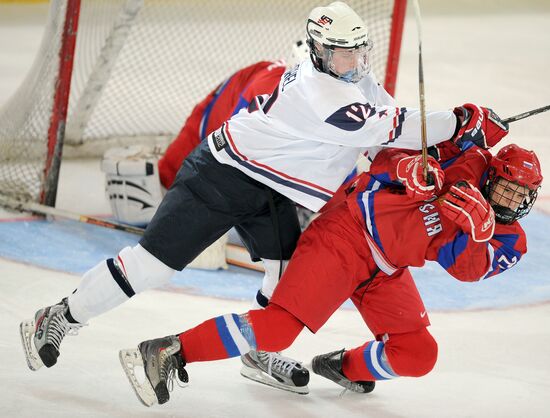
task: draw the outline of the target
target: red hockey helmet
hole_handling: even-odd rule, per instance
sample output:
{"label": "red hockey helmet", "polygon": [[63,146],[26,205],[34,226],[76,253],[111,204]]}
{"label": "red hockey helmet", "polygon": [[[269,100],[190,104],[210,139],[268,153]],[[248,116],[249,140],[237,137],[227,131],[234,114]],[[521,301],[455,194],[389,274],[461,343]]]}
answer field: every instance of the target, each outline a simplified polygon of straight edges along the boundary
{"label": "red hockey helmet", "polygon": [[487,195],[496,215],[496,220],[501,223],[508,224],[528,214],[536,199],[543,178],[541,172],[540,162],[534,152],[522,148],[514,144],[510,144],[501,149],[492,159],[490,163],[487,185]]}

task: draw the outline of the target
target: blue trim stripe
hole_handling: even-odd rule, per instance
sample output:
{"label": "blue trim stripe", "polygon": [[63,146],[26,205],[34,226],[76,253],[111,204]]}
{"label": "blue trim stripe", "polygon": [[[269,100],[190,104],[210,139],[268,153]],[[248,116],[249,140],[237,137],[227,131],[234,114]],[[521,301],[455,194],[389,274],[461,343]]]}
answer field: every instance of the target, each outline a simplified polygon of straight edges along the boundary
{"label": "blue trim stripe", "polygon": [[458,232],[455,236],[453,240],[447,243],[440,247],[437,257],[437,262],[446,270],[450,268],[456,263],[456,259],[464,252],[468,244],[469,235],[463,232]]}
{"label": "blue trim stripe", "polygon": [[242,108],[246,108],[249,106],[250,102],[245,99],[241,94],[239,97],[239,100],[234,109],[231,116],[232,116],[238,113]]}
{"label": "blue trim stripe", "polygon": [[357,167],[354,167],[352,170],[346,177],[342,183],[343,184],[347,183],[349,181],[355,177],[356,175],[357,177]]}
{"label": "blue trim stripe", "polygon": [[243,160],[235,154],[231,146],[231,142],[228,141],[223,129],[222,128],[221,132],[227,142],[230,146],[225,148],[225,150],[230,157],[240,165],[251,171],[256,173],[276,183],[322,200],[326,202],[333,196],[317,190],[309,188],[309,187],[302,184],[296,183],[284,178],[280,177],[269,171],[258,167],[245,160]]}
{"label": "blue trim stripe", "polygon": [[223,316],[215,317],[215,321],[217,328],[219,336],[229,357],[235,357],[240,355],[240,352],[228,328]]}
{"label": "blue trim stripe", "polygon": [[357,203],[361,211],[362,216],[365,222],[365,228],[368,230],[366,222],[366,216],[367,216],[363,198],[364,192],[360,192],[359,194],[358,192],[356,199],[357,199]]}
{"label": "blue trim stripe", "polygon": [[400,182],[396,180],[397,181],[392,181],[388,172],[384,172],[384,173],[375,174],[371,174],[371,176],[385,186],[402,186],[404,185]]}
{"label": "blue trim stripe", "polygon": [[380,236],[376,226],[375,216],[374,199],[376,191],[373,191],[369,193],[368,199],[369,213],[371,224],[372,232],[372,236],[375,242],[382,253],[385,253],[384,249],[382,245]]}
{"label": "blue trim stripe", "polygon": [[201,119],[200,128],[200,137],[202,141],[207,135],[207,127],[209,119],[212,109],[216,102],[227,86],[230,81],[232,80],[233,76],[231,76],[223,83],[218,88],[213,98],[206,108]]}
{"label": "blue trim stripe", "polygon": [[[377,341],[372,341],[368,343],[363,352],[363,357],[368,370],[373,376],[377,380],[388,380],[392,378],[399,377],[391,369],[384,359],[383,353],[384,347],[384,343]],[[373,363],[372,358],[372,353],[375,349],[376,364]],[[382,375],[381,372],[385,373],[387,375]]]}

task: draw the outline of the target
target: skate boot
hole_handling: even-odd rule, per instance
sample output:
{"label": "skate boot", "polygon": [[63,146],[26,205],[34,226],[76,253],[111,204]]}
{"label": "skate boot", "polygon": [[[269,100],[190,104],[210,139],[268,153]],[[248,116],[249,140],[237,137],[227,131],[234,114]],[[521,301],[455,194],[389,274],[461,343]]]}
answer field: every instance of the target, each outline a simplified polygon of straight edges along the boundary
{"label": "skate boot", "polygon": [[[121,350],[119,356],[121,364],[139,400],[146,406],[152,406],[156,401],[160,404],[166,403],[170,398],[169,392],[173,389],[174,379],[181,386],[180,382],[188,383],[188,374],[184,368],[185,363],[180,353],[181,345],[178,336],[168,336],[163,338],[145,341],[139,344],[137,349]],[[135,374],[135,366],[143,367],[146,380],[140,383]]]}
{"label": "skate boot", "polygon": [[78,331],[83,325],[73,321],[69,314],[67,298],[64,298],[61,302],[55,305],[43,308],[36,312],[34,320],[23,321],[20,325],[20,334],[28,365],[31,370],[35,371],[44,365],[49,368],[55,365],[59,356],[59,347],[65,335],[77,335]]}
{"label": "skate boot", "polygon": [[309,390],[307,385],[309,381],[309,371],[298,362],[289,358],[284,357],[278,353],[273,353],[262,351],[251,351],[241,357],[243,365],[241,372],[242,376],[266,385],[301,394],[307,394]]}
{"label": "skate boot", "polygon": [[355,382],[351,381],[344,376],[342,370],[343,357],[345,349],[342,350],[320,355],[313,358],[312,363],[313,372],[326,378],[349,390],[360,393],[368,393],[373,391],[375,386],[375,381],[359,381]]}

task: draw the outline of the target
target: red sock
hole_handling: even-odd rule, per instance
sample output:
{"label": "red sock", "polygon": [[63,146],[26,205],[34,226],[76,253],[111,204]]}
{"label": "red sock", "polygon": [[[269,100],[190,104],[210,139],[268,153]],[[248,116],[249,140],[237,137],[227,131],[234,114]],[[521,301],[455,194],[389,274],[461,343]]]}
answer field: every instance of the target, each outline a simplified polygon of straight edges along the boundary
{"label": "red sock", "polygon": [[220,335],[218,324],[223,317],[218,317],[210,319],[195,327],[179,335],[180,342],[182,347],[181,352],[186,363],[190,363],[200,361],[207,361],[223,359],[232,357],[236,354],[227,350]]}

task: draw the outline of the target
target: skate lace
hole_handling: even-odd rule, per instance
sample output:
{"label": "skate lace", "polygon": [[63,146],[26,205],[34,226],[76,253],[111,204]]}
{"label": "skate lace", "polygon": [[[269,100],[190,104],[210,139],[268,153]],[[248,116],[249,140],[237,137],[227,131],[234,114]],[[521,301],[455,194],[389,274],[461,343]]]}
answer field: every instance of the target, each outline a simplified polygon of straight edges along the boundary
{"label": "skate lace", "polygon": [[160,369],[160,376],[161,380],[165,380],[168,391],[172,393],[174,386],[174,380],[178,386],[182,388],[185,387],[185,384],[179,380],[177,373],[177,361],[172,355],[168,355],[164,360],[162,365]]}
{"label": "skate lace", "polygon": [[62,313],[58,313],[53,315],[49,327],[47,337],[47,342],[51,344],[58,350],[63,339],[65,335],[73,336],[78,334],[80,328],[84,326],[83,324],[74,323],[70,323]]}
{"label": "skate lace", "polygon": [[278,353],[259,352],[259,355],[263,361],[263,362],[267,364],[268,369],[267,373],[272,376],[272,371],[276,372],[283,375],[290,376],[293,370],[296,366],[298,364],[295,360],[282,356]]}

